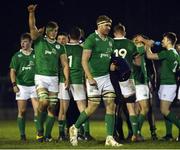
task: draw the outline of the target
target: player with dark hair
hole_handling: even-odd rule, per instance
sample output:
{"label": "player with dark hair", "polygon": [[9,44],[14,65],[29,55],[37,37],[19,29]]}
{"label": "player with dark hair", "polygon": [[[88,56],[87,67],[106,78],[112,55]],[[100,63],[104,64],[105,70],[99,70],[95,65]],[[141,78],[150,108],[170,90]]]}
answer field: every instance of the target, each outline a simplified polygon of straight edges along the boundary
{"label": "player with dark hair", "polygon": [[24,141],[26,140],[25,129],[25,117],[27,102],[28,99],[31,99],[32,104],[34,111],[34,120],[37,132],[38,130],[38,121],[37,117],[38,113],[37,109],[38,107],[38,102],[37,97],[34,80],[35,70],[35,57],[33,49],[31,48],[32,44],[32,40],[30,35],[29,33],[25,33],[21,35],[21,47],[20,51],[16,52],[16,53],[12,58],[10,65],[10,77],[12,84],[14,93],[16,94],[16,97],[18,109],[18,116],[17,121],[21,137],[21,140]]}
{"label": "player with dark hair", "polygon": [[85,41],[83,46],[82,63],[83,69],[84,69],[87,80],[86,85],[87,86],[88,104],[87,108],[82,112],[81,113],[78,119],[74,125],[70,127],[70,141],[73,146],[74,146],[78,145],[77,137],[77,133],[78,129],[89,117],[96,110],[100,103],[101,99],[101,97],[104,101],[106,112],[105,118],[106,128],[107,135],[105,145],[108,146],[122,146],[114,140],[113,136],[114,126],[114,120],[115,106],[114,102],[115,96],[114,90],[110,80],[109,71],[109,66],[111,55],[113,51],[113,39],[111,39],[108,35],[110,31],[111,27],[112,20],[108,17],[104,15],[97,17],[97,29],[94,33],[90,34],[86,40]]}

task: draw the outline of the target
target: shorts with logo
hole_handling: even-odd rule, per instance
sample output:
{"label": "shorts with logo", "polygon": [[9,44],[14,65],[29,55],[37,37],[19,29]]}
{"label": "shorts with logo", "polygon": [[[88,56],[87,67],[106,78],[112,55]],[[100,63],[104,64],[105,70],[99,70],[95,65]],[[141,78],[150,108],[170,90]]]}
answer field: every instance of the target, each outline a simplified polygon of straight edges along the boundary
{"label": "shorts with logo", "polygon": [[138,101],[145,100],[149,100],[149,89],[148,85],[135,85],[136,93],[136,103]]}
{"label": "shorts with logo", "polygon": [[177,85],[175,84],[171,85],[160,85],[159,92],[158,90],[159,99],[162,100],[166,101],[173,102],[174,99],[176,95]]}

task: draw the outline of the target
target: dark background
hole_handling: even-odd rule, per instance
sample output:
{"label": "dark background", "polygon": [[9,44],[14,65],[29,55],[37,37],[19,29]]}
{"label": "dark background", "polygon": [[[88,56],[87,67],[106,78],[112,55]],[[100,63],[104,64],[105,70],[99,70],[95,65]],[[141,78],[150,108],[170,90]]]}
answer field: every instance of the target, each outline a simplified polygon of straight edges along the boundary
{"label": "dark background", "polygon": [[168,0],[164,1],[160,0],[104,0],[105,1],[99,0],[35,0],[7,0],[5,1],[1,1],[0,10],[0,21],[1,44],[0,51],[1,49],[0,60],[0,77],[8,75],[9,68],[9,64],[12,56],[15,52],[19,50],[20,46],[20,42],[19,38],[22,33],[29,31],[28,26],[28,15],[27,6],[32,3],[38,5],[36,13],[37,23],[37,27],[41,27],[45,25],[48,21],[52,20],[58,22],[60,26],[60,31],[68,32],[68,30],[71,26],[76,25],[84,29],[86,37],[90,33],[95,31],[96,25],[96,20],[97,16],[104,14],[112,18],[114,25],[119,22],[123,23],[126,27],[127,31],[127,37],[131,39],[133,35],[138,33],[142,33],[156,40],[161,40],[161,37],[164,32],[171,31],[177,33],[178,39],[180,34],[180,4],[179,0]]}

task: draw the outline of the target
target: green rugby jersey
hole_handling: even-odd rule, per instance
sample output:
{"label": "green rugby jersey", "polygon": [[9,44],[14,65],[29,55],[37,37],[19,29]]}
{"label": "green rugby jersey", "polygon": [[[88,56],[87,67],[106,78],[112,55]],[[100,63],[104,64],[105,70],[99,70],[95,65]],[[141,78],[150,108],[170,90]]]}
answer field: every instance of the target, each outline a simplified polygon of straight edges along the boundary
{"label": "green rugby jersey", "polygon": [[168,50],[164,50],[158,53],[157,52],[159,60],[163,60],[161,61],[160,72],[160,84],[163,85],[167,84],[168,85],[172,84],[176,84],[176,80],[175,75],[177,67],[179,64],[179,56],[177,52],[174,48],[172,48]]}
{"label": "green rugby jersey", "polygon": [[11,60],[10,67],[11,68],[15,70],[16,70],[16,83],[20,85],[27,86],[33,86],[35,83],[34,84],[35,67],[35,58],[34,51],[32,51],[30,55],[26,55],[22,53],[22,50],[19,51],[13,56]]}
{"label": "green rugby jersey", "polygon": [[135,82],[136,85],[141,84],[147,84],[148,80],[146,67],[145,56],[145,51],[144,46],[139,46],[141,47],[137,47],[137,51],[141,56],[141,66],[137,66],[133,65],[133,74]]}
{"label": "green rugby jersey", "polygon": [[89,65],[90,71],[93,76],[94,77],[98,77],[106,75],[109,73],[109,67],[111,56],[111,55],[113,52],[113,47],[114,43],[113,39],[107,36],[104,40],[100,38],[97,32],[90,34],[85,41],[83,47],[84,50],[91,50],[92,52],[92,54],[89,60]]}
{"label": "green rugby jersey", "polygon": [[[81,62],[82,58],[82,53],[83,49],[81,45],[78,43],[67,43],[65,46],[66,52],[68,59],[69,66],[70,70],[70,84],[84,84],[84,73]],[[64,78],[62,69],[61,68],[60,75],[60,82],[64,82]]]}
{"label": "green rugby jersey", "polygon": [[53,43],[48,42],[46,37],[40,37],[34,41],[35,57],[36,55],[35,63],[36,67],[35,68],[35,73],[40,75],[53,76],[58,76],[58,71],[60,55],[64,54],[65,52],[64,46],[56,42],[51,42]]}
{"label": "green rugby jersey", "polygon": [[[125,59],[127,59],[125,60],[129,63],[131,70],[132,68],[132,72],[133,72],[133,56],[136,52],[137,54],[137,49],[135,45],[131,40],[124,38],[114,38],[114,50],[115,48],[114,52],[116,57],[121,57]],[[131,78],[133,78],[133,74],[132,73],[130,79]]]}

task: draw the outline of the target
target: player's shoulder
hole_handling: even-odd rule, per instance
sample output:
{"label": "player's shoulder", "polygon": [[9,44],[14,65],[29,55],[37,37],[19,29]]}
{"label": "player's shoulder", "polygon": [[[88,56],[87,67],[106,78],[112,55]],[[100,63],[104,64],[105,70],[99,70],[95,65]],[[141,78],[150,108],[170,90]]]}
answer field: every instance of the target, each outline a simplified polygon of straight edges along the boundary
{"label": "player's shoulder", "polygon": [[89,34],[87,38],[88,39],[94,39],[98,37],[98,35],[94,32],[90,34]]}
{"label": "player's shoulder", "polygon": [[17,58],[23,57],[23,55],[22,50],[20,50],[16,52],[13,56],[14,57],[19,57]]}

